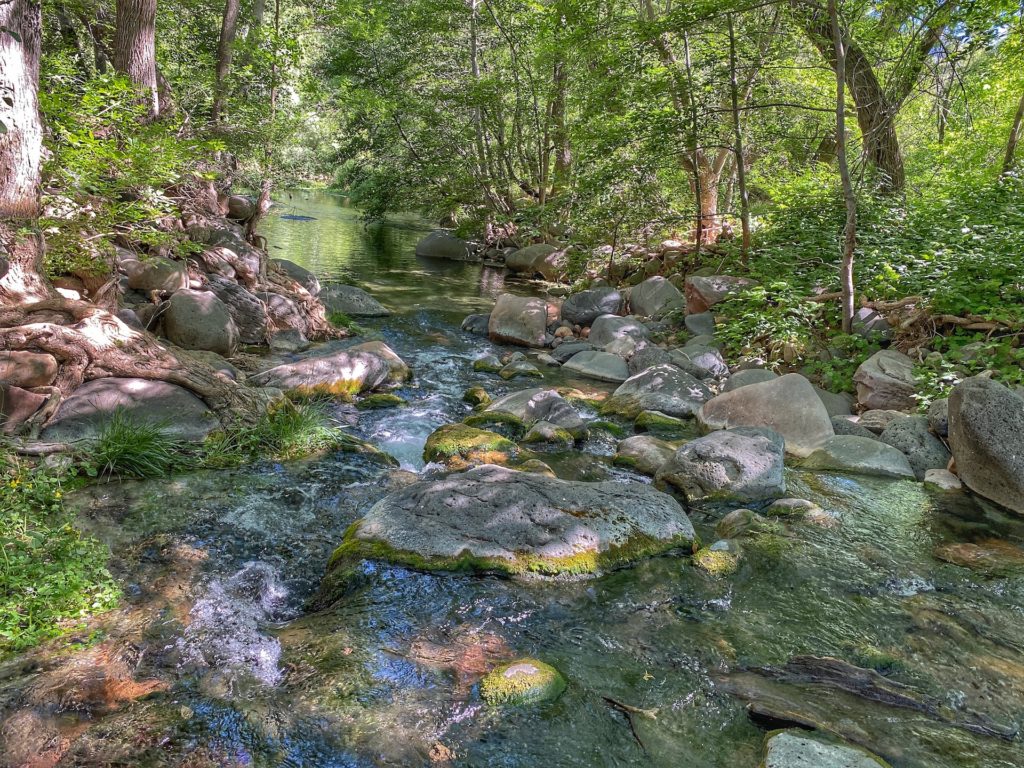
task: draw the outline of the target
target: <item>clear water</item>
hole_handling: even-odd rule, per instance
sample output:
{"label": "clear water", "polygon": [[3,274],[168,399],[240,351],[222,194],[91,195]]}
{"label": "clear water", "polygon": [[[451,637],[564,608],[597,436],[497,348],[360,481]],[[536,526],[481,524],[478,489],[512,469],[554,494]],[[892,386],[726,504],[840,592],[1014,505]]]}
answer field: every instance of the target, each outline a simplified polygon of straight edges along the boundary
{"label": "clear water", "polygon": [[[75,500],[91,530],[110,542],[129,595],[126,604],[69,652],[54,646],[0,667],[0,703],[7,714],[6,732],[51,733],[62,765],[457,766],[757,766],[765,732],[729,690],[751,684],[748,670],[806,653],[880,665],[889,677],[933,702],[933,716],[809,686],[784,686],[787,706],[878,752],[900,768],[1024,766],[1021,742],[981,736],[950,724],[980,713],[1004,725],[1024,720],[1024,577],[988,577],[935,559],[937,545],[998,539],[1018,546],[1024,541],[1024,522],[962,496],[932,496],[918,484],[789,471],[791,494],[815,501],[840,520],[834,527],[792,522],[758,544],[744,541],[743,565],[735,576],[715,579],[680,557],[662,557],[590,582],[544,583],[421,573],[367,564],[365,584],[330,611],[313,615],[303,609],[343,531],[404,476],[369,458],[337,453],[300,462],[88,489]],[[437,425],[464,417],[463,389],[479,383],[495,394],[532,385],[471,372],[471,360],[493,346],[458,330],[463,314],[487,309],[495,291],[531,291],[475,266],[419,261],[411,250],[423,230],[412,218],[365,231],[357,213],[324,194],[293,193],[278,212],[313,216],[316,220],[272,219],[263,231],[282,254],[331,278],[352,280],[370,289],[396,314],[366,325],[411,364],[417,379],[401,393],[411,405],[394,411],[360,412],[341,406],[338,417],[397,457],[405,470],[422,471],[422,442]],[[533,655],[558,666],[570,683],[565,695],[553,703],[515,711],[482,706],[475,686],[481,673],[502,659]],[[116,678],[108,658],[131,658],[127,678],[159,687],[146,695],[73,707],[53,692],[85,662]],[[547,457],[566,477],[628,477],[609,465],[607,440],[593,439],[579,453]],[[702,538],[710,542],[722,508],[690,512]],[[628,718],[606,698],[648,711]]]}

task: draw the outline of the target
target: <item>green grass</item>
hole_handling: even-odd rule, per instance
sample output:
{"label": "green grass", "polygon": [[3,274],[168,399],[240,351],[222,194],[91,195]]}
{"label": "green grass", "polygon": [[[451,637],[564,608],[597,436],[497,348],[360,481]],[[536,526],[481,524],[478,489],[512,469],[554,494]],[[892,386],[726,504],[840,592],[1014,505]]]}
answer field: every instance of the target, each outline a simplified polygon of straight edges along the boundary
{"label": "green grass", "polygon": [[169,432],[166,423],[148,423],[136,419],[122,409],[117,409],[92,446],[91,460],[100,473],[108,476],[144,478],[163,476],[192,463],[187,443]]}
{"label": "green grass", "polygon": [[107,546],[75,529],[71,515],[64,509],[63,496],[67,484],[75,479],[75,470],[57,470],[29,464],[6,452],[0,447],[0,617],[0,657],[26,649],[46,639],[76,628],[88,616],[115,607],[121,592],[106,567],[110,554]]}
{"label": "green grass", "polygon": [[362,328],[358,323],[345,313],[337,311],[332,311],[327,314],[328,321],[335,327],[347,330],[351,333],[357,335],[363,332]]}

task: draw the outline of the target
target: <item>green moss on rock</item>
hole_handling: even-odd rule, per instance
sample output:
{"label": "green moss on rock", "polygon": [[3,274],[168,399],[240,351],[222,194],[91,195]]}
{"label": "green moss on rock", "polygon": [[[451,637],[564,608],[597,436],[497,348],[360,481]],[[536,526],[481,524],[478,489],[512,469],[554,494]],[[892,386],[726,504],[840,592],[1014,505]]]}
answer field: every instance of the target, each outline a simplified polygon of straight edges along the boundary
{"label": "green moss on rock", "polygon": [[506,462],[516,454],[517,446],[510,440],[494,432],[480,429],[461,423],[442,426],[428,437],[424,450],[424,460],[428,462],[439,462],[454,466],[467,466],[471,464],[501,464]]}
{"label": "green moss on rock", "polygon": [[404,399],[396,395],[389,393],[376,393],[367,396],[361,399],[356,403],[356,407],[361,410],[367,410],[398,407],[408,404]]}
{"label": "green moss on rock", "polygon": [[519,706],[556,700],[562,694],[567,685],[563,676],[552,666],[533,658],[523,658],[498,667],[483,678],[480,685],[481,697],[490,704]]}
{"label": "green moss on rock", "polygon": [[726,576],[735,573],[739,565],[739,555],[734,552],[719,550],[713,550],[706,547],[697,551],[692,558],[695,565],[713,576]]}
{"label": "green moss on rock", "polygon": [[663,439],[675,440],[696,438],[699,434],[693,423],[667,415],[657,411],[641,411],[635,419],[635,425],[637,429]]}
{"label": "green moss on rock", "polygon": [[463,401],[475,407],[483,407],[489,404],[492,400],[490,396],[483,387],[475,386],[467,389],[463,395]]}
{"label": "green moss on rock", "polygon": [[519,438],[526,433],[526,427],[522,419],[510,413],[499,411],[486,411],[469,416],[462,422],[466,425],[477,428],[487,429],[513,439]]}

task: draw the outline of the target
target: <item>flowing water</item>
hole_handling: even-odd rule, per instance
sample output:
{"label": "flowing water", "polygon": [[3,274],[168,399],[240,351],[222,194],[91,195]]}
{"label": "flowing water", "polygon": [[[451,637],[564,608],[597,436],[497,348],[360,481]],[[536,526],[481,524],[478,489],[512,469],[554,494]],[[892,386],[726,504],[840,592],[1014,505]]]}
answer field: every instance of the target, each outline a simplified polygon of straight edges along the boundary
{"label": "flowing water", "polygon": [[[90,530],[110,543],[127,593],[125,604],[93,634],[74,637],[69,651],[44,650],[0,666],[0,705],[7,710],[7,744],[43,742],[60,765],[457,766],[681,766],[734,768],[758,765],[765,731],[779,722],[750,716],[745,700],[765,701],[871,748],[900,768],[1024,766],[1022,742],[978,733],[977,724],[1012,726],[1024,719],[1024,577],[980,574],[936,559],[936,547],[1024,542],[1024,522],[962,495],[934,496],[915,483],[787,471],[791,494],[817,502],[836,519],[833,525],[787,522],[772,533],[747,542],[738,574],[712,577],[681,556],[660,557],[595,580],[553,583],[425,573],[367,563],[364,584],[326,613],[303,610],[344,530],[382,496],[423,469],[422,444],[432,429],[468,414],[461,392],[478,383],[494,395],[530,385],[472,372],[472,359],[495,347],[458,329],[465,313],[487,311],[496,293],[536,291],[479,266],[416,259],[412,247],[425,230],[413,217],[365,228],[357,212],[323,193],[293,192],[263,229],[274,255],[285,256],[330,278],[360,284],[394,311],[391,317],[365,322],[367,335],[385,339],[412,367],[416,380],[399,392],[409,407],[363,412],[340,405],[336,417],[395,457],[403,470],[367,456],[339,453],[296,462],[97,487],[79,493],[76,503]],[[927,706],[893,707],[829,687],[779,682],[747,671],[804,654],[835,657],[880,670]],[[570,686],[557,702],[520,709],[493,709],[481,704],[476,685],[481,674],[502,660],[529,654],[560,668]],[[635,477],[610,465],[611,441],[594,437],[575,453],[548,456],[561,476],[590,479]],[[722,508],[690,511],[701,538],[711,542]],[[601,389],[547,373],[546,383]]]}

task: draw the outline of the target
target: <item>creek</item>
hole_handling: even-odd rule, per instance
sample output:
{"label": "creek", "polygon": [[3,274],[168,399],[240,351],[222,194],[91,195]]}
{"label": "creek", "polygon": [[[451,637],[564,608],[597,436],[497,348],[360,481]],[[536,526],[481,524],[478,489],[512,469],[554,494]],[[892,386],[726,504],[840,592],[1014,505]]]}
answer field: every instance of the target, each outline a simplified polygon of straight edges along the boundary
{"label": "creek", "polygon": [[[544,582],[427,573],[368,563],[363,584],[328,612],[303,611],[346,528],[411,472],[424,472],[422,449],[429,432],[470,413],[461,395],[469,386],[483,386],[494,396],[537,384],[472,371],[472,361],[484,353],[508,351],[459,329],[465,314],[487,311],[500,292],[536,293],[536,285],[506,281],[501,271],[475,265],[417,259],[413,246],[427,229],[412,216],[365,227],[359,213],[326,193],[285,193],[262,230],[273,256],[292,259],[321,278],[358,284],[393,311],[391,317],[360,321],[368,337],[384,339],[412,368],[416,379],[397,393],[409,403],[403,408],[363,411],[339,404],[334,415],[354,432],[395,457],[400,469],[368,456],[340,453],[284,464],[265,462],[238,470],[201,472],[162,480],[93,486],[73,501],[89,531],[110,543],[127,598],[95,638],[83,635],[5,664],[0,672],[0,706],[23,710],[25,725],[66,740],[62,765],[457,766],[674,766],[737,768],[758,766],[767,722],[754,722],[734,689],[760,685],[743,670],[784,664],[795,655],[832,656],[879,670],[929,702],[929,713],[808,686],[791,686],[790,709],[808,712],[902,768],[1010,768],[1024,764],[1022,743],[979,734],[960,725],[979,716],[1010,726],[1024,719],[1024,578],[983,574],[936,559],[936,548],[986,540],[1024,541],[1024,522],[965,495],[932,495],[919,483],[786,470],[791,495],[817,502],[836,524],[784,523],[765,545],[746,547],[739,572],[729,577],[712,577],[681,556],[657,557],[595,580]],[[555,703],[519,709],[493,709],[480,702],[479,675],[504,659],[534,656],[558,667],[570,684]],[[98,669],[127,650],[133,685],[152,683],[145,695],[110,693],[102,706],[56,707],[54,690],[84,666]],[[616,441],[601,433],[570,452],[544,457],[561,477],[590,480],[642,477],[610,464]],[[702,541],[711,542],[722,508],[689,510]],[[544,384],[601,393],[609,387],[545,370]],[[627,713],[608,699],[645,711]]]}

